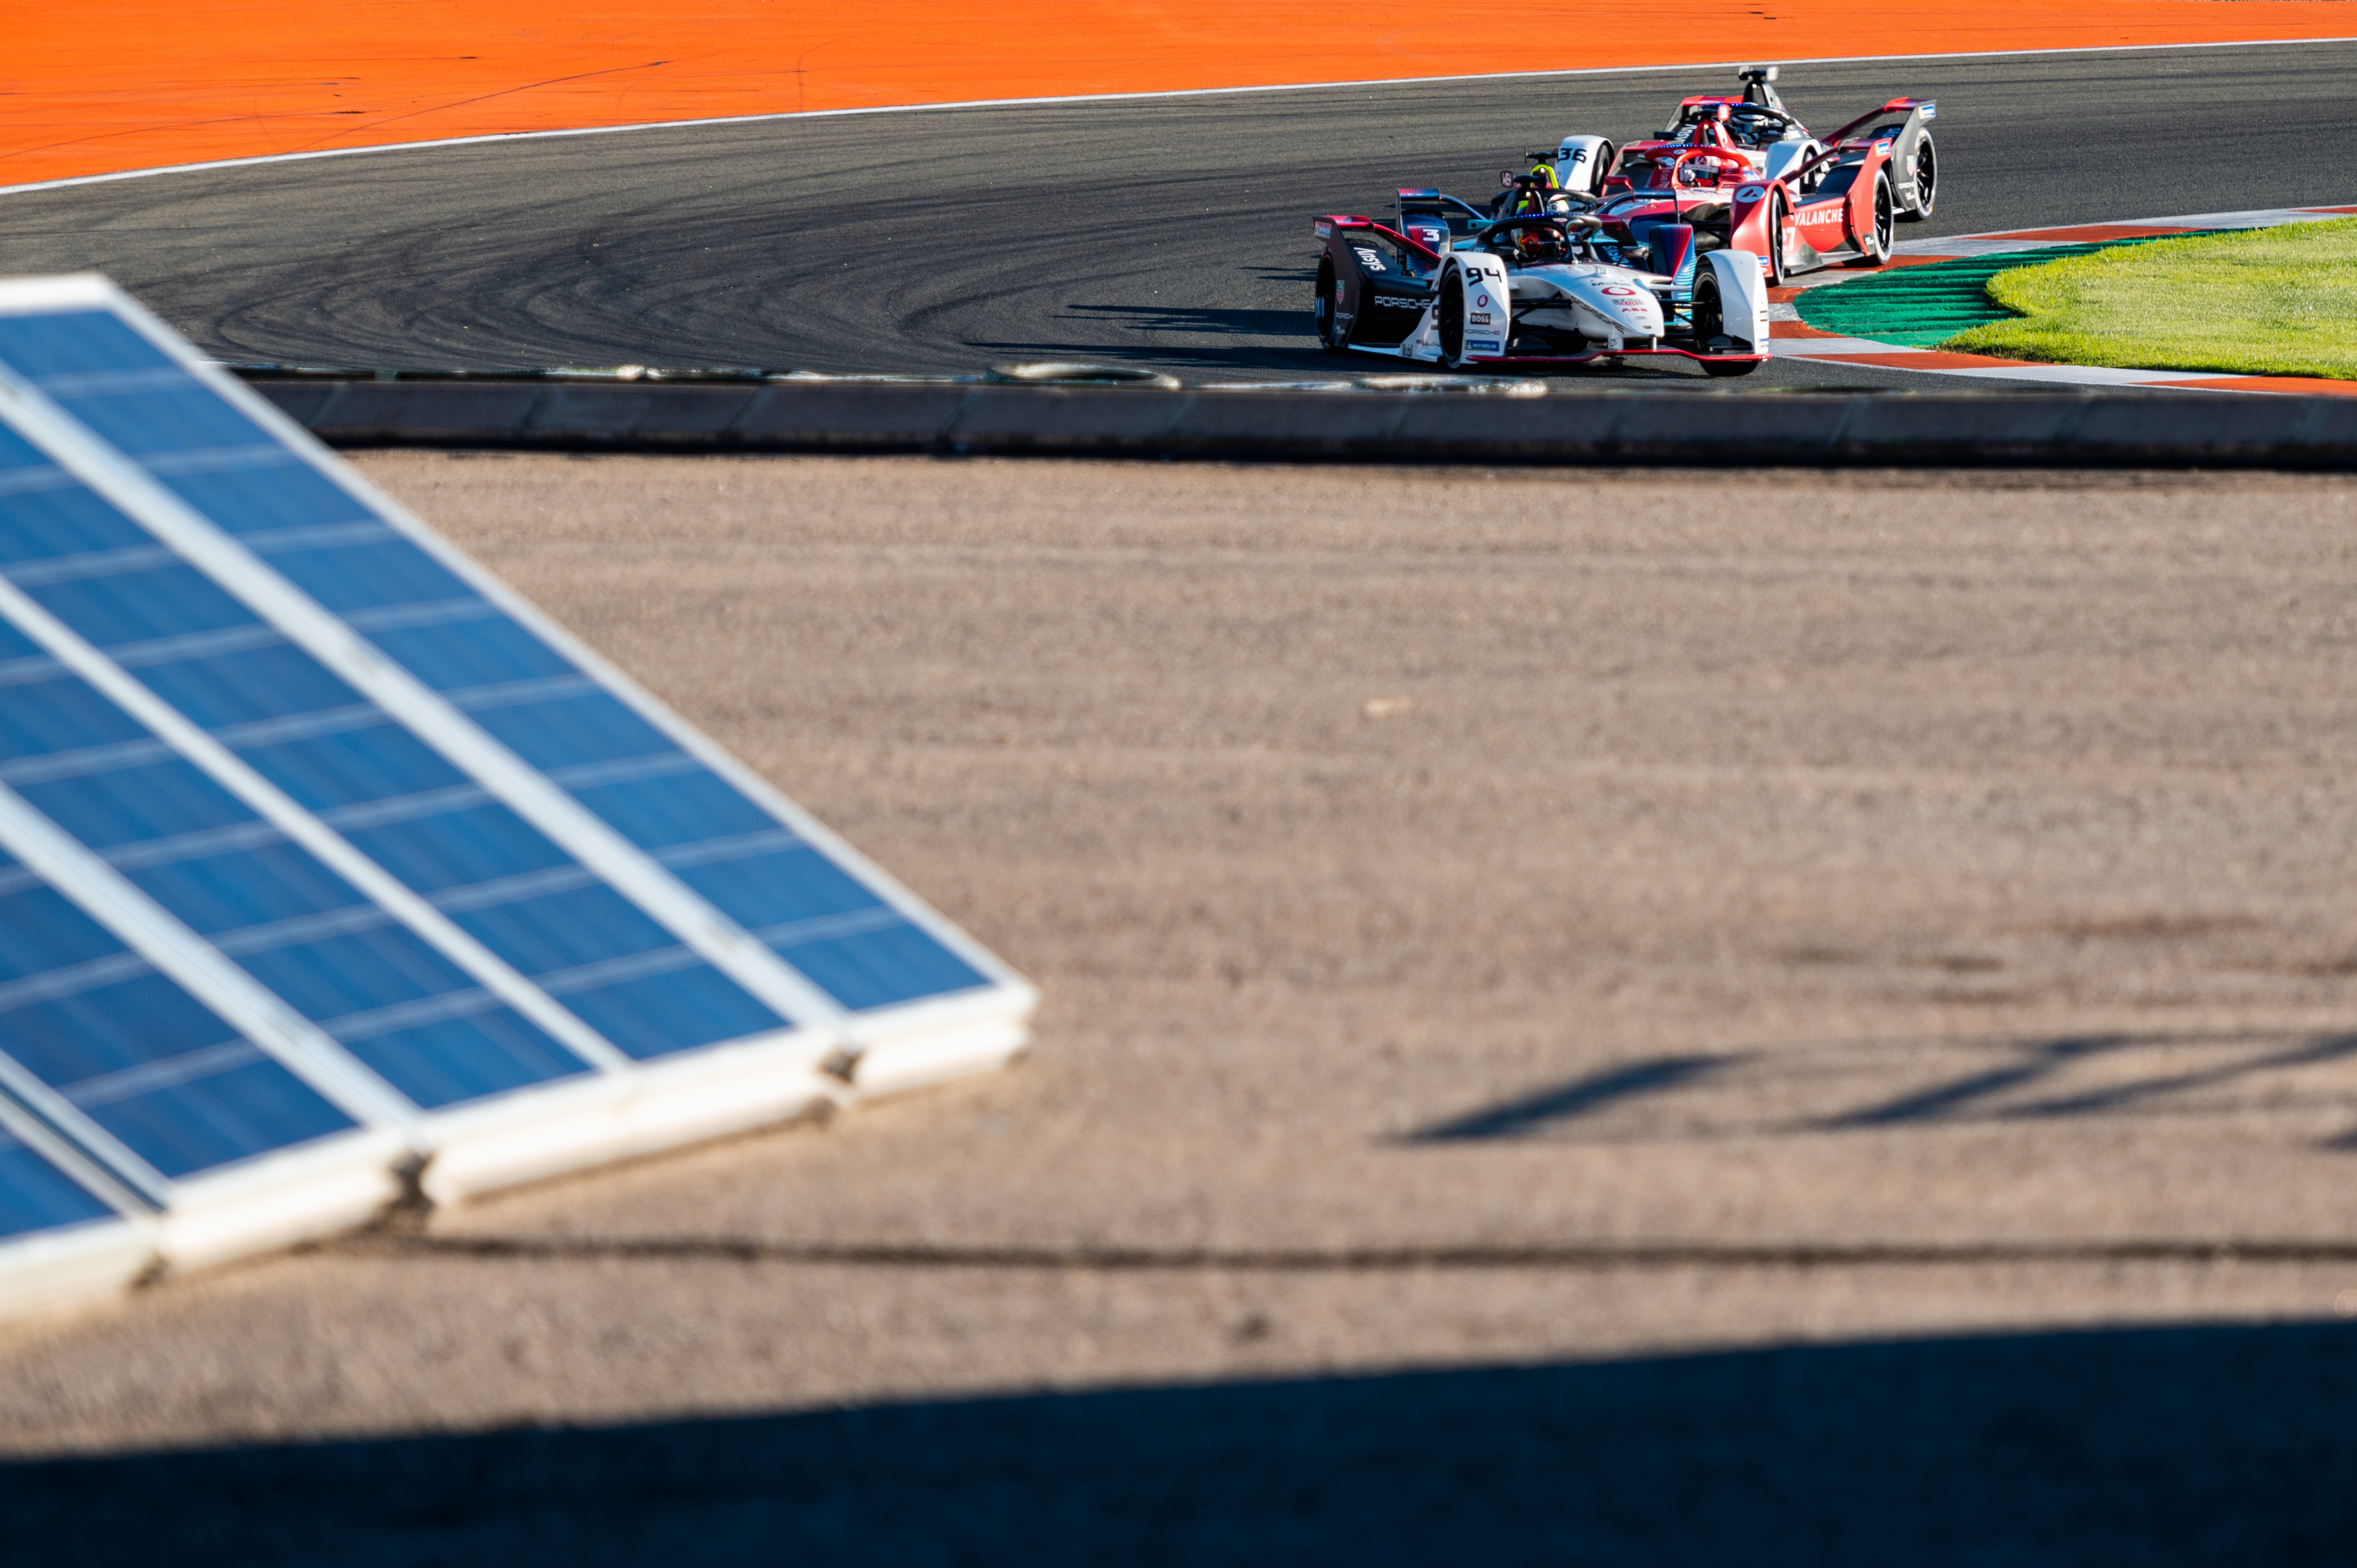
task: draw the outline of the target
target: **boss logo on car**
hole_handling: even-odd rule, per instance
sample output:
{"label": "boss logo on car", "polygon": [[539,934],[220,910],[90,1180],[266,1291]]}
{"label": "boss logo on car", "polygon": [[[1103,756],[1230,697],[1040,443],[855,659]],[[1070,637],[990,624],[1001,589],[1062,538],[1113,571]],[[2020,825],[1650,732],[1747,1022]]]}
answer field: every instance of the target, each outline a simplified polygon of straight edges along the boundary
{"label": "boss logo on car", "polygon": [[1491,313],[1485,312],[1475,312],[1470,314],[1469,319],[1471,324],[1484,326],[1492,325]]}

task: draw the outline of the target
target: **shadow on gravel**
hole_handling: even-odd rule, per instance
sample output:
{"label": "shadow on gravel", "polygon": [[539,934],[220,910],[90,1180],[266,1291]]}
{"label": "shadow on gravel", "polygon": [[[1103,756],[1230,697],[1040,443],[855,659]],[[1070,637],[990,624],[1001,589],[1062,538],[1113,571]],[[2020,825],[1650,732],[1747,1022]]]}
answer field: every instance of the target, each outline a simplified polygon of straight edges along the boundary
{"label": "shadow on gravel", "polygon": [[651,1564],[661,1568],[755,1563],[1808,1564],[2349,1563],[2357,1546],[2357,1327],[2311,1325],[2076,1333],[1766,1350],[1644,1360],[940,1402],[802,1415],[244,1450],[0,1467],[0,1537],[13,1560],[54,1564]]}
{"label": "shadow on gravel", "polygon": [[1409,1135],[1407,1142],[1439,1143],[1512,1137],[1568,1119],[1599,1112],[1625,1099],[1667,1091],[1727,1065],[1732,1058],[1717,1057],[1671,1057],[1606,1070],[1432,1126]]}
{"label": "shadow on gravel", "polygon": [[[1408,1144],[1511,1139],[1595,1142],[1787,1135],[2086,1117],[2192,1119],[2237,1117],[2261,1106],[2344,1118],[2357,1113],[2346,1068],[2357,1056],[2357,1033],[2187,1032],[2050,1036],[1953,1036],[1777,1046],[1714,1056],[1662,1058],[1618,1066],[1464,1112],[1405,1135]],[[2357,1148],[2357,1131],[2327,1139],[2327,1148]]]}

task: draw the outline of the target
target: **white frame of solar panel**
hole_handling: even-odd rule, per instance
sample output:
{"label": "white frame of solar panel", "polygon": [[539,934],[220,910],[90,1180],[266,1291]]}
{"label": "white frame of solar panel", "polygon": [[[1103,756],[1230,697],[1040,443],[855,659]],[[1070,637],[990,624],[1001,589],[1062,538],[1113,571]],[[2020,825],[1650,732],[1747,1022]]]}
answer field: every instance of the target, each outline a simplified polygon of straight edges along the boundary
{"label": "white frame of solar panel", "polygon": [[0,1094],[0,1131],[27,1147],[113,1212],[113,1217],[0,1240],[0,1319],[61,1310],[113,1296],[150,1269],[157,1254],[157,1227],[154,1218],[111,1176],[6,1098]]}
{"label": "white frame of solar panel", "polygon": [[[202,360],[166,326],[102,277],[85,275],[0,283],[0,313],[91,307],[111,313],[305,462],[354,494],[414,544],[621,700],[640,718],[739,789],[985,978],[987,985],[966,993],[850,1014],[690,893],[655,887],[654,905],[674,904],[671,928],[708,953],[742,982],[748,972],[801,1027],[662,1060],[619,1065],[581,1051],[599,1071],[555,1087],[531,1086],[464,1107],[402,1118],[401,1143],[430,1158],[424,1187],[437,1202],[788,1118],[819,1103],[889,1092],[998,1065],[1024,1047],[1037,992],[1003,962],[624,674],[339,461],[297,424],[218,367]],[[45,398],[0,371],[0,394],[38,445],[285,633],[422,735],[438,726],[440,700],[405,674],[387,683],[385,661],[348,629]],[[271,1168],[317,1161],[317,1151],[295,1150],[175,1187],[164,1252],[183,1264],[248,1248],[228,1234],[235,1225],[195,1223],[216,1207],[199,1192],[239,1190],[260,1246],[359,1219],[348,1196],[328,1223],[286,1217],[267,1197]],[[548,815],[575,817],[562,841],[611,839],[625,853],[596,856],[608,865],[640,854],[527,768],[523,793],[542,792],[527,818],[546,830]],[[218,780],[221,772],[199,755],[210,738],[150,699],[149,712],[124,703]],[[370,1208],[389,1197],[382,1183],[370,1188]],[[383,1172],[404,1152],[388,1148]],[[307,637],[285,623],[309,620]],[[396,897],[377,900],[402,915]]]}

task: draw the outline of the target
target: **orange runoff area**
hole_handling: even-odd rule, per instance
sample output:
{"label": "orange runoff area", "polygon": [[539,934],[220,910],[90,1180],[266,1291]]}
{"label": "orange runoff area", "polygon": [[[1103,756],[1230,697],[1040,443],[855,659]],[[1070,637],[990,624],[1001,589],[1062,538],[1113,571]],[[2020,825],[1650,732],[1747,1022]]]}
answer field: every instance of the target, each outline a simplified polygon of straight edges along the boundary
{"label": "orange runoff area", "polygon": [[917,0],[683,0],[679,5],[552,4],[536,0],[81,0],[70,5],[13,0],[0,64],[0,186],[210,160],[549,129],[961,101],[1747,59],[2322,38],[2357,33],[2357,20],[2339,0],[2084,0],[2066,7],[2039,0],[1707,0],[1678,8],[1674,21],[1619,0],[1534,0],[1504,11],[1490,0],[1035,0],[1021,5],[953,5]]}
{"label": "orange runoff area", "polygon": [[2243,376],[2244,377],[2173,381],[2166,384],[2174,389],[2210,389],[2248,392],[2285,392],[2304,395],[2357,396],[2357,382],[2299,377],[2272,376]]}

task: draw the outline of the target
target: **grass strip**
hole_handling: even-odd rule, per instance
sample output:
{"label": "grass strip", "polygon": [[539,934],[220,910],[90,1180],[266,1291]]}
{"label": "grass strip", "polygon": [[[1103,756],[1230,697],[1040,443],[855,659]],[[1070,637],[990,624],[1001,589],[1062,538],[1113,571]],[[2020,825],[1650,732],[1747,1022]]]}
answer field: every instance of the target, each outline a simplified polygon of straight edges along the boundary
{"label": "grass strip", "polygon": [[1991,302],[2013,314],[1962,331],[1938,345],[1953,350],[2028,360],[2137,369],[2205,371],[2357,380],[2357,220],[2343,219],[2111,246],[1998,273],[1985,285]]}
{"label": "grass strip", "polygon": [[1803,323],[1827,332],[1907,347],[1930,348],[1946,343],[1962,332],[2014,319],[2016,313],[1990,298],[1987,286],[1996,276],[2066,257],[2080,257],[2119,246],[2153,242],[2142,239],[2067,244],[1881,270],[1853,280],[1801,291],[1794,303]]}

